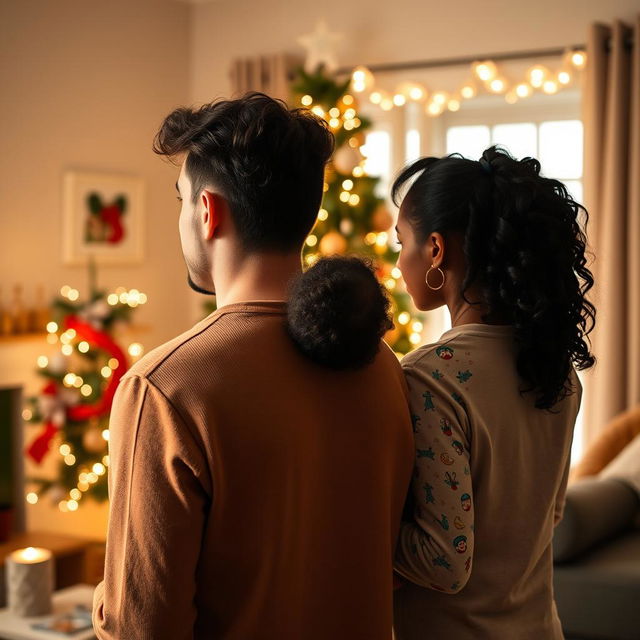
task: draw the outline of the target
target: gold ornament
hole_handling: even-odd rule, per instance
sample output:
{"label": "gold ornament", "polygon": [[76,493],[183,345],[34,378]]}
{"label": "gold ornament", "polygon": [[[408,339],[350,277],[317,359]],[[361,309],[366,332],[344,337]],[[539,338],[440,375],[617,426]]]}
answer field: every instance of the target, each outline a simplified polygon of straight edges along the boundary
{"label": "gold ornament", "polygon": [[392,215],[384,204],[380,204],[373,213],[372,222],[373,229],[378,232],[382,231],[386,231],[393,225],[393,217]]}
{"label": "gold ornament", "polygon": [[347,248],[347,241],[341,234],[336,231],[330,231],[321,238],[319,247],[320,253],[325,256],[344,254]]}

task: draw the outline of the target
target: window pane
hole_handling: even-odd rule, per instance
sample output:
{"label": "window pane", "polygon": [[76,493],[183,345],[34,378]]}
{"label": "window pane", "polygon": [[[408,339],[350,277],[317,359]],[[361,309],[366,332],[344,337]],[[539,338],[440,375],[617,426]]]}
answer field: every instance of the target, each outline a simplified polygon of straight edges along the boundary
{"label": "window pane", "polygon": [[407,163],[412,162],[420,157],[420,132],[416,129],[407,130],[405,144],[405,159]]}
{"label": "window pane", "polygon": [[504,147],[517,159],[521,159],[525,157],[537,157],[537,135],[536,126],[531,123],[517,123],[513,124],[501,124],[493,127],[493,131],[492,144],[496,144]]}
{"label": "window pane", "polygon": [[575,201],[583,205],[583,186],[581,181],[575,180],[565,180],[564,183],[567,189]]}
{"label": "window pane", "polygon": [[581,179],[583,168],[582,164],[583,156],[583,129],[582,122],[578,120],[567,120],[563,121],[545,122],[540,125],[540,144],[539,157],[542,167],[542,173],[546,176],[561,179]]}
{"label": "window pane", "polygon": [[479,159],[486,148],[490,146],[490,132],[488,127],[484,126],[459,126],[448,128],[446,138],[447,154],[454,153],[459,153],[467,158],[475,160]]}
{"label": "window pane", "polygon": [[360,151],[365,158],[364,168],[367,174],[372,176],[379,177],[380,181],[376,186],[375,191],[375,195],[382,198],[386,197],[390,178],[391,156],[391,139],[390,134],[386,131],[372,131],[366,135],[365,144],[360,147]]}

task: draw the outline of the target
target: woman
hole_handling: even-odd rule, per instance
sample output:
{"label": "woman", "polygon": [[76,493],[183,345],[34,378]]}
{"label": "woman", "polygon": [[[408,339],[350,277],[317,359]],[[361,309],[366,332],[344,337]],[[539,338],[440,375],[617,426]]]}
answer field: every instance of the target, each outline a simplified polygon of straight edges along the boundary
{"label": "woman", "polygon": [[402,172],[393,186],[394,201],[410,179],[414,179],[401,203],[397,229],[402,248],[398,264],[416,307],[428,311],[447,304],[454,326],[434,344],[424,345],[405,357],[402,362],[409,387],[416,446],[416,465],[408,507],[409,519],[402,524],[395,569],[406,581],[396,592],[395,619],[397,640],[439,639],[468,640],[558,639],[563,635],[553,600],[551,544],[554,526],[561,516],[568,471],[573,430],[582,390],[574,368],[586,369],[595,363],[585,338],[594,325],[595,309],[584,297],[594,283],[585,258],[586,239],[577,219],[587,211],[572,199],[561,182],[540,176],[540,163],[531,157],[518,161],[494,146],[477,162],[454,156],[420,159]]}

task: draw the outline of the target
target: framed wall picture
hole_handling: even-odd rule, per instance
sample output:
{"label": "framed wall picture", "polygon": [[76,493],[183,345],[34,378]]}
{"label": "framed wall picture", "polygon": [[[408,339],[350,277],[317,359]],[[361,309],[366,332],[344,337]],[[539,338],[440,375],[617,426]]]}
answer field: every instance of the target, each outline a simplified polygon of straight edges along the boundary
{"label": "framed wall picture", "polygon": [[108,173],[69,171],[64,176],[63,211],[63,260],[66,265],[85,265],[88,261],[89,255],[93,255],[97,265],[139,264],[143,259],[143,232],[144,196],[142,179],[132,176]]}

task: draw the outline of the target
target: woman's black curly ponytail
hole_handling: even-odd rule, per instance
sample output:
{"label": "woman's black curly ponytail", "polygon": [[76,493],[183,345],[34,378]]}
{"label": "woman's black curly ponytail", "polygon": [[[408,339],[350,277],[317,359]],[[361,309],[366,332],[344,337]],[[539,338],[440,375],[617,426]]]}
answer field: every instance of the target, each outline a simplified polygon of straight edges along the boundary
{"label": "woman's black curly ponytail", "polygon": [[[590,368],[595,361],[586,338],[595,323],[595,308],[585,297],[593,285],[593,277],[587,266],[585,227],[589,216],[583,206],[575,202],[561,182],[540,176],[540,163],[532,157],[517,161],[501,148],[491,147],[484,152],[480,161],[472,161],[455,154],[441,159],[425,158],[406,168],[394,182],[394,200],[405,182],[414,175],[419,174],[406,196],[405,209],[419,240],[425,240],[430,232],[462,232],[467,268],[461,292],[468,302],[485,306],[485,322],[513,324],[518,348],[517,369],[525,385],[523,391],[534,391],[536,408],[550,409],[571,391],[569,375],[573,364],[578,369]],[[465,294],[472,285],[481,295],[481,301],[467,300]]]}

